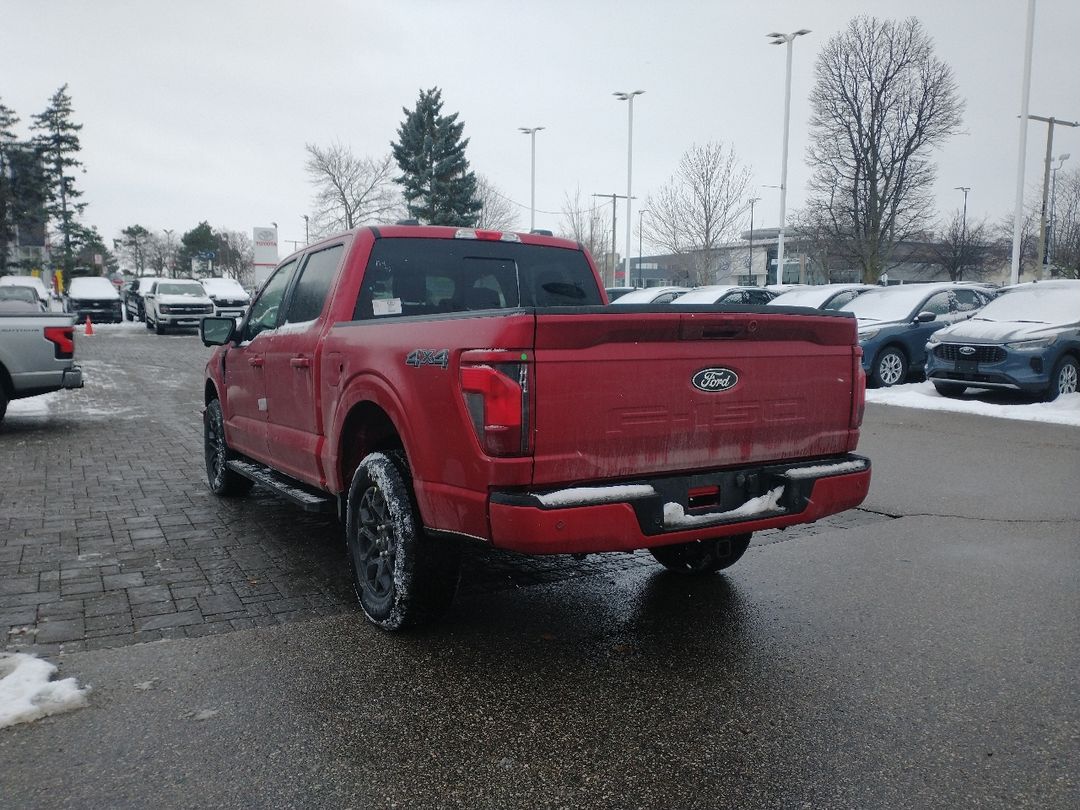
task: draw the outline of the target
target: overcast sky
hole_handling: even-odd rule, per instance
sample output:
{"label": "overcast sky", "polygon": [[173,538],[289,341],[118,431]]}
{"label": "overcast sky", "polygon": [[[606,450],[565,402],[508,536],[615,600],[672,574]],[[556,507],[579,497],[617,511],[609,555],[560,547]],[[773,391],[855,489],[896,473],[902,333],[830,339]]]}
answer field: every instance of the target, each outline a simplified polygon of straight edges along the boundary
{"label": "overcast sky", "polygon": [[[612,97],[612,91],[646,90],[634,103],[634,189],[638,207],[669,178],[689,145],[722,139],[753,169],[758,228],[778,223],[780,178],[785,49],[768,45],[767,32],[811,29],[794,46],[788,211],[803,204],[809,170],[804,160],[813,63],[822,44],[859,12],[884,17],[918,16],[953,71],[966,107],[963,130],[938,155],[938,201],[944,213],[963,203],[956,186],[970,186],[969,219],[1011,213],[1015,186],[1027,0],[758,0],[749,2],[666,0],[492,2],[437,0],[261,2],[112,0],[4,0],[0,54],[0,101],[18,113],[22,134],[58,87],[67,82],[81,133],[87,223],[97,226],[107,243],[129,224],[186,232],[204,219],[216,228],[243,230],[277,221],[284,255],[303,234],[313,190],[304,171],[304,144],[346,143],[358,154],[385,155],[407,108],[414,105],[421,88],[441,87],[445,112],[458,112],[465,125],[470,165],[520,206],[520,228],[529,226],[529,140],[517,127],[545,126],[537,136],[537,226],[557,229],[565,194],[582,194],[626,192],[627,104]],[[1038,0],[1030,113],[1080,121],[1080,1]],[[1040,183],[1047,126],[1030,124],[1026,181]],[[1080,166],[1080,129],[1056,128],[1054,154],[1072,153],[1067,169]],[[619,202],[619,248],[623,249],[623,203]]]}

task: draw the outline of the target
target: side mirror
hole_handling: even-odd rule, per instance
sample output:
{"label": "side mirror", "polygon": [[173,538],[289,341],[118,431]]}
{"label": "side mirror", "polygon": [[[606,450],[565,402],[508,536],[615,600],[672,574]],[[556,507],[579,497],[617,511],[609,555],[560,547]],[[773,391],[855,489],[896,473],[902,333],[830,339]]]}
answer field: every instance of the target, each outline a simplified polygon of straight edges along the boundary
{"label": "side mirror", "polygon": [[236,331],[236,322],[233,318],[205,317],[200,323],[200,336],[204,346],[217,346],[224,345],[234,338]]}
{"label": "side mirror", "polygon": [[915,322],[920,323],[928,323],[936,320],[936,314],[929,311],[920,311],[915,319]]}

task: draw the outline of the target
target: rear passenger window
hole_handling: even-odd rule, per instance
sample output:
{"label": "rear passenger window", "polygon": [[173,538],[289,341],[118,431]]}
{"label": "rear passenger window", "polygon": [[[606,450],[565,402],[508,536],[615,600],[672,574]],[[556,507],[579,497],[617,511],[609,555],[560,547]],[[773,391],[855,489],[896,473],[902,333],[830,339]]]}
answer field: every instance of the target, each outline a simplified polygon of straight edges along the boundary
{"label": "rear passenger window", "polygon": [[336,273],[344,249],[344,245],[338,245],[310,254],[307,258],[291,295],[285,320],[286,324],[313,321],[319,317]]}
{"label": "rear passenger window", "polygon": [[583,252],[579,250],[514,243],[458,239],[384,238],[376,241],[367,265],[354,312],[355,320],[527,307],[597,306],[601,304],[599,288]]}

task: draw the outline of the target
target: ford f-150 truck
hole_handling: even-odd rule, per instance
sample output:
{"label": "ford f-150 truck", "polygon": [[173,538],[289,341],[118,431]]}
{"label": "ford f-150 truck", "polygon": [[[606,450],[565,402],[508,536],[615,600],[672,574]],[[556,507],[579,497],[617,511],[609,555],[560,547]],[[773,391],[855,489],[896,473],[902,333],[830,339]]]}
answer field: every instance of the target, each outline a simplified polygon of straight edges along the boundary
{"label": "ford f-150 truck", "polygon": [[851,314],[775,307],[609,306],[591,258],[579,244],[547,236],[429,226],[362,227],[306,248],[283,261],[263,285],[244,320],[205,318],[200,329],[204,344],[217,346],[206,367],[204,429],[209,488],[221,495],[239,495],[260,481],[309,509],[336,509],[342,520],[358,598],[368,618],[390,631],[431,618],[448,605],[457,587],[459,538],[474,538],[498,548],[538,554],[649,550],[660,563],[683,574],[712,573],[737,561],[754,531],[808,522],[862,503],[870,481],[870,461],[855,454],[863,411],[865,379]]}
{"label": "ford f-150 truck", "polygon": [[42,394],[66,388],[81,388],[83,384],[82,370],[75,362],[74,316],[67,314],[24,313],[0,308],[0,421],[4,417],[9,401]]}

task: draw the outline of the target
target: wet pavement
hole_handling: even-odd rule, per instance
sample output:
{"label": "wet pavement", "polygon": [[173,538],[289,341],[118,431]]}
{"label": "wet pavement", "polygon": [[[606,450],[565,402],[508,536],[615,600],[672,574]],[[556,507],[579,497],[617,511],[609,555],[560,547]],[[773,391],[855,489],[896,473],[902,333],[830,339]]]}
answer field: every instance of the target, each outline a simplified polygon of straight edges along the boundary
{"label": "wet pavement", "polygon": [[7,626],[5,649],[35,650],[93,689],[87,709],[0,731],[0,803],[20,807],[892,807],[1074,807],[1080,805],[1080,637],[1075,630],[1080,614],[1080,429],[870,406],[861,450],[874,459],[876,476],[865,508],[803,529],[761,534],[742,561],[723,575],[693,581],[667,574],[646,555],[538,559],[470,552],[459,598],[444,622],[414,633],[390,636],[368,625],[351,602],[337,525],[260,494],[240,502],[214,499],[203,485],[198,379],[207,351],[191,336],[152,337],[124,327],[80,342],[89,387],[52,400],[49,413],[13,412],[0,438],[0,633]]}

